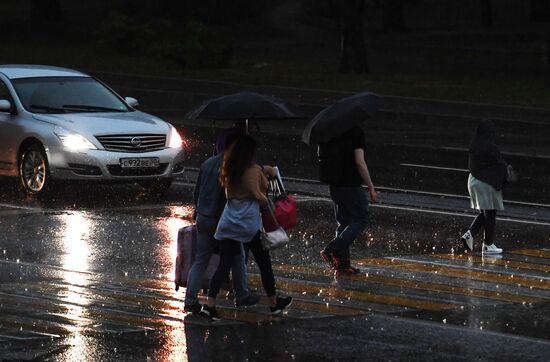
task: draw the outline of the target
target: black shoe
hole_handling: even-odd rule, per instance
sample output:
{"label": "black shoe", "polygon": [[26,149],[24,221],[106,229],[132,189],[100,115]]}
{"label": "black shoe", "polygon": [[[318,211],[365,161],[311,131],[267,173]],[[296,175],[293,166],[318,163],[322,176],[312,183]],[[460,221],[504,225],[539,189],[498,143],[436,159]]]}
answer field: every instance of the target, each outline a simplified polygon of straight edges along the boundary
{"label": "black shoe", "polygon": [[358,274],[361,272],[360,269],[353,267],[350,265],[346,265],[348,266],[344,266],[337,269],[337,273],[341,274],[352,275]]}
{"label": "black shoe", "polygon": [[200,314],[209,318],[213,321],[217,321],[221,320],[221,319],[216,310],[215,306],[213,307],[209,307],[208,305],[204,304],[201,309]]}
{"label": "black shoe", "polygon": [[256,304],[260,301],[260,296],[250,293],[244,298],[240,299],[235,299],[235,307],[247,306],[251,306]]}
{"label": "black shoe", "polygon": [[284,310],[286,308],[292,303],[292,298],[293,297],[289,296],[284,298],[280,297],[276,297],[276,304],[274,307],[270,307],[271,314],[276,315],[277,315],[281,314]]}
{"label": "black shoe", "polygon": [[349,257],[345,258],[339,258],[338,261],[338,266],[336,270],[338,274],[343,274],[352,275],[361,273],[360,269],[351,266],[351,263]]}
{"label": "black shoe", "polygon": [[184,311],[190,315],[196,315],[200,313],[202,307],[200,303],[196,303],[188,305],[186,304],[184,307]]}

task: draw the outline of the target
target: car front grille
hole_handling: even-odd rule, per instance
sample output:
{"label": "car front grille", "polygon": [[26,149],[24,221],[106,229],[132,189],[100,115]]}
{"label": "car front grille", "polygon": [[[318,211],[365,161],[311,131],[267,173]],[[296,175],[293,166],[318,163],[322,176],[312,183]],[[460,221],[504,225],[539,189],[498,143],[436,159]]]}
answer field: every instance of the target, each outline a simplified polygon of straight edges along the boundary
{"label": "car front grille", "polygon": [[166,145],[166,135],[160,134],[122,134],[118,135],[108,135],[96,136],[96,138],[107,151],[128,152],[149,152],[163,149]]}

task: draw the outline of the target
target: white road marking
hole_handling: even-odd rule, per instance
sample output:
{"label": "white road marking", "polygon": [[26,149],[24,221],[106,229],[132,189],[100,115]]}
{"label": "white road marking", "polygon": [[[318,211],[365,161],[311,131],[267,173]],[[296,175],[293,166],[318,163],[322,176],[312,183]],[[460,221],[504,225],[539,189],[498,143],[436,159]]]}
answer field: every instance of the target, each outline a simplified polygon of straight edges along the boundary
{"label": "white road marking", "polygon": [[40,208],[31,207],[27,206],[23,206],[10,204],[0,203],[0,207],[12,208],[16,209],[33,211],[40,212],[44,210]]}
{"label": "white road marking", "polygon": [[[465,217],[473,218],[478,215],[471,214],[464,212],[443,211],[439,210],[422,208],[418,208],[407,206],[387,205],[389,204],[378,203],[374,204],[372,203],[368,205],[371,207],[387,209],[392,209],[404,211],[408,211],[428,213],[432,214]],[[550,222],[536,221],[517,219],[512,218],[508,217],[497,217],[497,220],[508,222],[512,222],[516,223],[536,225],[546,226],[550,226]],[[300,196],[295,198],[297,202],[331,202],[331,199],[327,197],[307,196]]]}
{"label": "white road marking", "polygon": [[402,166],[409,167],[423,168],[440,170],[449,171],[468,172],[470,171],[468,169],[456,168],[446,167],[427,165],[418,164],[404,163],[399,164]]}
{"label": "white road marking", "polygon": [[[507,156],[511,156],[528,157],[533,158],[550,159],[550,155],[530,154],[523,153],[517,152],[502,152],[503,155]],[[460,147],[438,147],[437,149],[456,151],[468,152],[468,148]]]}
{"label": "white road marking", "polygon": [[[505,267],[497,269],[490,269],[478,264],[467,264],[465,260],[463,263],[452,263],[451,260],[430,260],[422,258],[416,260],[416,256],[408,257],[396,257],[388,256],[383,259],[395,260],[400,262],[429,265],[434,266],[451,268],[463,270],[469,270],[494,274],[508,275],[518,277],[528,278],[537,281],[550,281],[550,277],[544,275],[524,273],[517,269],[509,269]],[[519,281],[518,284],[522,284]]]}
{"label": "white road marking", "polygon": [[[371,207],[377,207],[381,208],[394,209],[406,211],[410,211],[428,213],[434,214],[456,216],[473,218],[477,216],[472,214],[456,212],[446,211],[442,211],[430,209],[419,208],[398,206],[389,205],[381,204],[370,204]],[[497,220],[508,222],[511,222],[525,224],[546,226],[550,226],[550,222],[536,221],[527,220],[510,218],[511,217],[497,217]]]}
{"label": "white road marking", "polygon": [[2,338],[21,341],[32,340],[47,338],[59,338],[62,336],[52,334],[48,334],[36,332],[32,331],[33,334],[44,335],[42,336],[33,336],[25,337],[13,336],[1,334],[0,335],[1,339]]}

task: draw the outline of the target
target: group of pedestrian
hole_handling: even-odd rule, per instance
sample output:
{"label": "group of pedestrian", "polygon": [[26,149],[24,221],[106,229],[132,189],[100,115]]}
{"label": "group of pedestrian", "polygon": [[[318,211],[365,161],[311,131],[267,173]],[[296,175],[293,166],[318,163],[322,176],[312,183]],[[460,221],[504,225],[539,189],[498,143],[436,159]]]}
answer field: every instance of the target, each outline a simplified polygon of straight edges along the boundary
{"label": "group of pedestrian", "polygon": [[[328,184],[337,223],[335,238],[327,244],[320,254],[333,270],[347,274],[357,274],[359,270],[351,265],[349,247],[366,227],[368,220],[368,201],[362,187],[363,184],[368,186],[371,202],[377,202],[378,195],[372,182],[365,158],[365,135],[360,127],[356,126],[339,136],[319,145],[320,180]],[[469,148],[469,166],[468,191],[470,195],[472,208],[479,210],[479,213],[461,239],[467,251],[474,251],[474,237],[483,226],[484,238],[481,250],[483,254],[500,254],[503,250],[494,244],[495,224],[497,211],[504,210],[502,192],[503,186],[514,178],[512,166],[507,164],[496,144],[496,132],[494,123],[489,120],[482,120],[477,126]]]}
{"label": "group of pedestrian", "polygon": [[[263,249],[260,242],[261,226],[260,208],[267,203],[268,177],[276,176],[271,166],[260,166],[255,162],[256,142],[252,137],[241,132],[225,132],[224,140],[225,150],[205,161],[201,167],[194,194],[196,203],[197,249],[196,259],[189,273],[185,309],[189,313],[200,313],[214,320],[220,319],[216,309],[216,297],[222,284],[231,270],[236,307],[258,304],[259,297],[249,292],[246,280],[246,264],[250,250],[260,270],[261,280],[270,304],[270,313],[279,314],[290,305],[292,298],[277,296],[269,251]],[[350,247],[367,226],[369,201],[362,186],[367,185],[371,202],[377,202],[378,194],[372,181],[365,157],[365,136],[361,127],[355,126],[327,142],[319,143],[318,156],[320,169],[319,180],[328,184],[337,224],[335,236],[319,253],[332,269],[343,274],[358,274],[360,270],[351,265]],[[494,243],[496,212],[503,209],[502,190],[513,171],[503,158],[496,144],[495,124],[487,119],[478,124],[469,148],[469,168],[468,189],[471,199],[471,207],[480,212],[461,239],[466,249],[472,252],[475,234],[483,227],[484,235],[482,254],[498,254],[503,252]],[[207,301],[202,307],[198,302],[197,295],[203,275],[211,255],[216,252],[220,253],[220,263],[210,282]]]}
{"label": "group of pedestrian", "polygon": [[[260,270],[262,284],[267,296],[271,314],[278,315],[292,303],[292,296],[283,297],[277,295],[274,275],[269,251],[263,249],[260,239],[262,226],[260,208],[267,205],[268,178],[276,175],[273,166],[259,166],[255,161],[257,144],[251,136],[244,133],[237,127],[228,132],[224,132],[222,141],[216,143],[219,154],[211,157],[201,165],[194,192],[197,235],[197,250],[195,260],[189,272],[184,311],[193,314],[198,313],[215,321],[221,319],[216,309],[216,298],[224,281],[228,279],[231,271],[236,307],[256,305],[260,300],[259,296],[249,292],[246,279],[246,267],[249,252],[251,252]],[[219,253],[220,259],[218,266],[210,281],[206,303],[201,306],[198,301],[197,296],[203,276],[212,254]]]}

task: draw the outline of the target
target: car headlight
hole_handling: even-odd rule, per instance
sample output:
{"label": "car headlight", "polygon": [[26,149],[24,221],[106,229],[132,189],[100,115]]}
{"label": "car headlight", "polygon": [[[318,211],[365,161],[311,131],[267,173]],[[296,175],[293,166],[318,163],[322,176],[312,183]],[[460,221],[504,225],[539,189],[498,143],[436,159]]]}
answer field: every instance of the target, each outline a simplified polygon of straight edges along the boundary
{"label": "car headlight", "polygon": [[79,134],[72,132],[61,127],[55,127],[54,134],[59,138],[61,142],[65,147],[71,151],[78,151],[88,149],[97,149],[97,147],[93,145],[90,141],[83,136]]}
{"label": "car headlight", "polygon": [[182,146],[183,142],[183,140],[177,131],[174,127],[171,127],[170,140],[168,146],[168,147],[173,148],[177,148]]}

